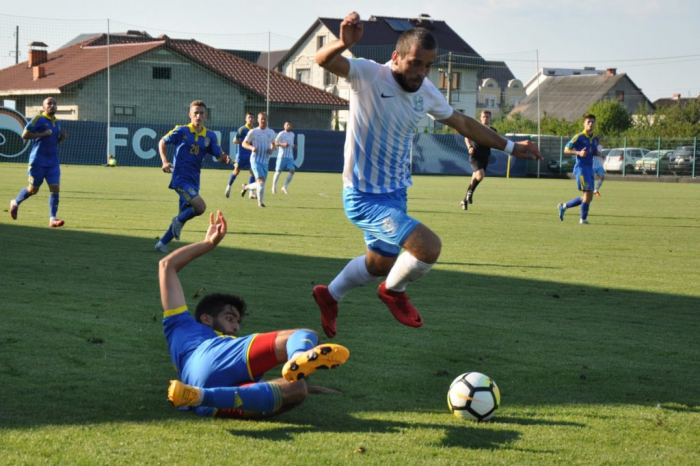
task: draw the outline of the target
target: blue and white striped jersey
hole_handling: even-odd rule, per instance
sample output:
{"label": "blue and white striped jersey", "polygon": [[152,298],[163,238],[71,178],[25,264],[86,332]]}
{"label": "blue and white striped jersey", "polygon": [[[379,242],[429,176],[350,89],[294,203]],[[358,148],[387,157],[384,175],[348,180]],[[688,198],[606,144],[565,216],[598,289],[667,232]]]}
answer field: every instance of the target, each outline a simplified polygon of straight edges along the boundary
{"label": "blue and white striped jersey", "polygon": [[282,131],[277,134],[276,141],[278,143],[287,143],[290,145],[287,147],[279,147],[277,157],[280,158],[286,157],[288,158],[293,157],[293,150],[295,134],[291,131]]}
{"label": "blue and white striped jersey", "polygon": [[249,131],[244,140],[244,141],[257,148],[257,152],[251,152],[251,161],[254,161],[258,163],[265,164],[269,163],[270,154],[268,152],[271,148],[271,144],[274,143],[276,134],[275,131],[268,127],[263,130],[258,127]]}
{"label": "blue and white striped jersey", "polygon": [[344,187],[352,187],[365,193],[389,193],[412,185],[410,170],[410,151],[412,139],[416,126],[426,114],[437,120],[449,118],[454,111],[445,98],[426,77],[418,92],[405,92],[393,77],[390,64],[381,65],[373,61],[364,59],[351,59],[347,80],[351,87],[350,104],[350,116],[347,128],[343,177]]}

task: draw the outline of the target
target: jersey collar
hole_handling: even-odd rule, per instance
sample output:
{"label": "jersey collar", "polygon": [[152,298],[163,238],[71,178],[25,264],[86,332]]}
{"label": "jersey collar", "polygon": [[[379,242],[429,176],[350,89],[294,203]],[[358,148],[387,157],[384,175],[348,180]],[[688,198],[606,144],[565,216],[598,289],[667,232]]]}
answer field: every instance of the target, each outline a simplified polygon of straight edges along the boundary
{"label": "jersey collar", "polygon": [[189,128],[190,132],[195,134],[195,139],[196,139],[201,136],[202,137],[206,137],[207,132],[207,128],[204,126],[202,126],[202,130],[198,133],[196,131],[193,124],[192,125],[191,123],[186,126]]}
{"label": "jersey collar", "polygon": [[52,117],[45,112],[43,110],[40,115],[54,122],[58,120],[56,119],[58,118]]}

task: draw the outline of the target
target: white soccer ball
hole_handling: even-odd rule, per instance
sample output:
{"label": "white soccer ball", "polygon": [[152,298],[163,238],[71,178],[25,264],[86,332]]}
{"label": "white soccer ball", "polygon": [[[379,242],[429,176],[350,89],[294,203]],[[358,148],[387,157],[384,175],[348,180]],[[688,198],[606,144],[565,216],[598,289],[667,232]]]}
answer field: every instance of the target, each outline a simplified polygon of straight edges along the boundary
{"label": "white soccer ball", "polygon": [[501,397],[499,388],[491,378],[481,373],[475,372],[468,372],[457,377],[450,386],[447,396],[448,405],[452,413],[456,416],[462,419],[472,420],[480,422],[491,419],[495,411],[501,405]]}

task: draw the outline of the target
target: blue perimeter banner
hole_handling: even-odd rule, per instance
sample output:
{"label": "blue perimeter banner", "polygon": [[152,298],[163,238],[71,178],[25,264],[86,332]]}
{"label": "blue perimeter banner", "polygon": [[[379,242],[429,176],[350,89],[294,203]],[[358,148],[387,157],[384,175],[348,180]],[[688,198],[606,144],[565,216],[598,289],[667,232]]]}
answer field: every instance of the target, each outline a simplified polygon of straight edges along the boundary
{"label": "blue perimeter banner", "polygon": [[[418,133],[414,136],[413,155],[413,174],[451,175],[470,175],[472,171],[468,161],[468,153],[461,135],[442,135]],[[119,123],[111,125],[110,132],[111,137],[109,153],[114,155],[119,166],[136,166],[161,167],[161,162],[158,152],[158,141],[175,126]],[[345,131],[299,130],[295,132],[298,149],[295,154],[295,164],[300,171],[315,172],[342,172]],[[59,148],[61,164],[102,165],[106,164],[107,129],[106,122],[61,121],[61,126],[68,134],[67,140]],[[222,150],[234,157],[236,148],[233,142],[237,128],[207,127],[217,133]],[[506,175],[508,156],[504,152],[493,150],[487,175],[502,176]],[[0,146],[0,162],[10,162],[27,163],[30,150],[29,146],[17,155],[8,153]],[[511,165],[511,176],[525,176],[527,168],[525,161],[513,159]],[[210,158],[205,158],[203,168],[231,169],[230,165],[219,164]],[[271,166],[275,164],[276,150],[271,157]],[[172,147],[168,147],[169,155],[172,161]],[[5,139],[0,139],[0,145]]]}

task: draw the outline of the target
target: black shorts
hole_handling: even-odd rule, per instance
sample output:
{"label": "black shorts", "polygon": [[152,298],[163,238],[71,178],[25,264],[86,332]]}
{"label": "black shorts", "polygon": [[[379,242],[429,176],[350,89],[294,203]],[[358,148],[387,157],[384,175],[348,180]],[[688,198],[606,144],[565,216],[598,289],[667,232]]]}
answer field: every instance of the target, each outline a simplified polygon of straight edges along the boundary
{"label": "black shorts", "polygon": [[469,162],[474,172],[481,170],[487,171],[486,170],[489,164],[490,153],[488,154],[479,154],[473,155],[475,156],[470,155]]}

